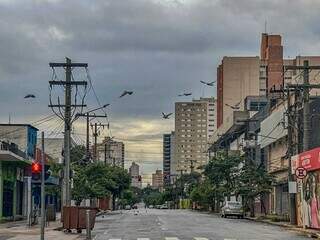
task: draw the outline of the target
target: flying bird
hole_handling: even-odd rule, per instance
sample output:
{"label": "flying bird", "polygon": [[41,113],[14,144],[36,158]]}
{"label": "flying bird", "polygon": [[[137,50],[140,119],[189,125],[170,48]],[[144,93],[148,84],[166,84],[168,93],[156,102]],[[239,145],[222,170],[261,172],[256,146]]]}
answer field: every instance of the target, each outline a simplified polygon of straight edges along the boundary
{"label": "flying bird", "polygon": [[118,97],[121,98],[127,95],[132,95],[133,93],[133,91],[128,91],[126,90]]}
{"label": "flying bird", "polygon": [[164,119],[169,119],[169,117],[174,113],[170,113],[166,114],[162,112],[163,118]]}
{"label": "flying bird", "polygon": [[185,93],[177,95],[180,97],[183,96],[189,96],[193,94],[191,93]]}
{"label": "flying bird", "polygon": [[25,99],[30,98],[36,98],[34,94],[29,94],[24,97]]}
{"label": "flying bird", "polygon": [[232,105],[226,104],[224,104],[234,110],[239,110],[240,108],[241,101],[239,102],[232,106]]}
{"label": "flying bird", "polygon": [[213,86],[216,81],[210,82],[206,82],[201,80],[200,82],[208,86]]}

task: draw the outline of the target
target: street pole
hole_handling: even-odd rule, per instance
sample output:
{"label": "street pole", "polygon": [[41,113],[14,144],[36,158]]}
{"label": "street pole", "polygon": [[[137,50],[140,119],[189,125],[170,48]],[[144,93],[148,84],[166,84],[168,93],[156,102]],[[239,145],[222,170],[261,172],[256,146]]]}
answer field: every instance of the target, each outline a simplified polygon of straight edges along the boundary
{"label": "street pole", "polygon": [[98,160],[97,159],[97,135],[98,137],[97,128],[97,123],[95,123],[94,126],[94,161]]}
{"label": "street pole", "polygon": [[86,160],[88,164],[90,157],[90,149],[88,148],[90,148],[89,144],[90,146],[89,139],[89,124],[90,120],[89,116],[89,112],[87,112],[86,117]]}
{"label": "street pole", "polygon": [[[305,87],[303,97],[304,97],[303,106],[303,151],[305,151],[309,150],[309,149],[310,143],[309,145],[310,137],[310,130],[311,132],[310,125],[310,111],[308,103],[309,101],[309,93],[310,89]],[[308,62],[306,59],[303,63],[304,66],[303,79],[304,84],[307,85],[309,84],[309,67]]]}
{"label": "street pole", "polygon": [[70,85],[71,79],[71,60],[68,58],[66,58],[66,62],[67,64],[65,74],[66,83],[65,90],[65,121],[64,142],[64,149],[65,171],[64,177],[65,199],[65,203],[66,207],[71,205],[70,178],[70,154],[71,126],[71,83]]}
{"label": "street pole", "polygon": [[45,158],[44,139],[44,132],[41,132],[41,140],[42,148],[41,153],[42,151],[41,158],[41,232],[40,239],[43,240],[44,240],[45,219]]}
{"label": "street pole", "polygon": [[105,142],[104,147],[104,162],[106,166],[107,164],[107,145]]}
{"label": "street pole", "polygon": [[[294,181],[294,179],[291,171],[292,167],[291,158],[293,154],[293,136],[294,126],[293,128],[294,123],[292,120],[292,110],[290,90],[291,89],[287,88],[287,107],[288,111],[287,115],[288,121],[288,129],[287,127],[288,135],[288,184]],[[289,191],[289,199],[290,219],[290,223],[294,225],[296,224],[296,194],[294,193],[290,193]]]}
{"label": "street pole", "polygon": [[[65,70],[65,81],[55,80],[49,81],[50,87],[51,89],[53,85],[61,85],[65,86],[65,95],[64,104],[60,104],[60,102],[58,99],[58,104],[51,104],[51,96],[50,99],[50,103],[49,107],[51,107],[53,112],[57,115],[64,120],[64,166],[64,174],[62,186],[62,200],[63,206],[71,206],[70,176],[70,158],[71,136],[71,132],[72,122],[71,111],[72,107],[86,107],[86,105],[82,104],[79,105],[71,103],[71,98],[72,86],[84,85],[84,86],[88,85],[86,81],[71,81],[72,68],[79,67],[88,67],[88,63],[72,63],[70,58],[66,58],[66,63],[49,63],[50,68],[63,67]],[[59,108],[60,115],[54,108]],[[64,108],[64,113],[61,112],[61,108]]]}

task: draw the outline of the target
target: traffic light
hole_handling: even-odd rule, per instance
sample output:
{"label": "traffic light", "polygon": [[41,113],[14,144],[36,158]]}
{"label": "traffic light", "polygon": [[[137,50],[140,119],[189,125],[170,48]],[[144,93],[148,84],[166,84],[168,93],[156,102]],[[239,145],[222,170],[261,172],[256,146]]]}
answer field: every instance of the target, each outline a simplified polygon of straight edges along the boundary
{"label": "traffic light", "polygon": [[[31,170],[32,168],[32,179],[35,180],[41,180],[42,165],[38,162],[33,162],[32,165]],[[51,173],[50,167],[49,165],[45,165],[45,180],[46,180],[50,177]]]}
{"label": "traffic light", "polygon": [[32,179],[35,180],[40,180],[41,178],[41,164],[37,162],[33,162],[32,165],[31,170],[32,168]]}

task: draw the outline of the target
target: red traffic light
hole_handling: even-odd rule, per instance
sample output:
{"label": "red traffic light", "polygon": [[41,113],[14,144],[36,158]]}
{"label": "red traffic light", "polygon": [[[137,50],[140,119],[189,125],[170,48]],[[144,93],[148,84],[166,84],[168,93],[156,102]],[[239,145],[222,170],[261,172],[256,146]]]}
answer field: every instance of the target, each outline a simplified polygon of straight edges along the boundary
{"label": "red traffic light", "polygon": [[39,163],[34,162],[33,164],[32,162],[32,173],[40,173],[41,171],[41,164]]}

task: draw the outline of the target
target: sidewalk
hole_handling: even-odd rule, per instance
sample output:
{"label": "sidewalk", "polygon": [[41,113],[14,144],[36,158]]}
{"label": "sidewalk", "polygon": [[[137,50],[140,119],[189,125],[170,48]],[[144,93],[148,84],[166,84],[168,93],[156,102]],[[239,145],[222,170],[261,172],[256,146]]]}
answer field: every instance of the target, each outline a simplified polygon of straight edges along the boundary
{"label": "sidewalk", "polygon": [[245,219],[257,222],[265,223],[268,224],[281,227],[284,227],[290,230],[302,233],[310,237],[320,239],[320,231],[312,229],[308,229],[300,227],[299,227],[296,225],[292,225],[288,222],[276,222],[272,221],[269,219],[263,219],[256,217],[245,217]]}
{"label": "sidewalk", "polygon": [[[37,226],[28,227],[26,221],[18,221],[14,222],[11,222],[0,224],[0,240],[2,236],[6,238],[3,239],[13,240],[30,240],[37,239],[40,235],[40,224],[36,225]],[[57,220],[54,222],[50,222],[49,225],[45,229],[45,240],[76,240],[85,239],[85,232],[81,234],[73,233],[65,233],[60,230],[56,230],[61,228],[62,224],[60,221],[60,217],[57,217]]]}

